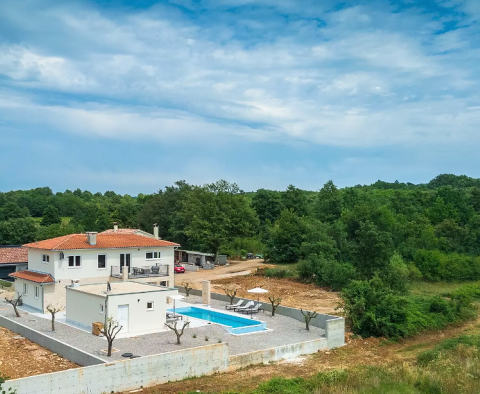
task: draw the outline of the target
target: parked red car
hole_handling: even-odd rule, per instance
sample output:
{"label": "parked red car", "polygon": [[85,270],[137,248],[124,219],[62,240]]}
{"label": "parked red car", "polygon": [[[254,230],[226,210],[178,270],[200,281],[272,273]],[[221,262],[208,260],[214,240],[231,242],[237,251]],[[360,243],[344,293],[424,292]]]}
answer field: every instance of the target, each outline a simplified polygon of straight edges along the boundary
{"label": "parked red car", "polygon": [[174,268],[175,273],[185,273],[185,268],[183,266],[179,265],[175,265]]}

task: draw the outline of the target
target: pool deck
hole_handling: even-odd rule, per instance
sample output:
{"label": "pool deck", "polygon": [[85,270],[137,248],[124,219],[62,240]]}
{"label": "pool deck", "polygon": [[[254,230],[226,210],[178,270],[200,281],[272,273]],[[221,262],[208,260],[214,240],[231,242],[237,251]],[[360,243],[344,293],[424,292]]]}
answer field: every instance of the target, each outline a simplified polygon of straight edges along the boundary
{"label": "pool deck", "polygon": [[[106,340],[59,321],[56,325],[56,331],[52,333],[50,320],[36,315],[25,313],[19,318],[14,317],[13,308],[3,300],[0,304],[0,314],[36,330],[46,335],[83,350],[108,361],[123,359],[120,354],[127,352],[142,356],[150,355],[222,342],[228,343],[230,355],[234,355],[317,339],[325,334],[325,330],[315,327],[310,327],[310,331],[305,331],[305,324],[289,317],[277,315],[272,318],[269,312],[256,314],[253,318],[266,323],[268,331],[254,333],[242,335],[232,335],[219,325],[206,323],[194,324],[186,329],[181,341],[181,345],[175,345],[176,338],[174,333],[169,330],[162,332],[134,337],[116,339],[113,345],[114,349],[120,349],[109,357],[100,351],[108,346]],[[183,302],[178,302],[176,307],[189,306],[202,306],[201,297],[190,296]],[[225,312],[225,302],[212,300],[211,307],[221,312]],[[241,314],[234,314],[244,318],[248,316]]]}

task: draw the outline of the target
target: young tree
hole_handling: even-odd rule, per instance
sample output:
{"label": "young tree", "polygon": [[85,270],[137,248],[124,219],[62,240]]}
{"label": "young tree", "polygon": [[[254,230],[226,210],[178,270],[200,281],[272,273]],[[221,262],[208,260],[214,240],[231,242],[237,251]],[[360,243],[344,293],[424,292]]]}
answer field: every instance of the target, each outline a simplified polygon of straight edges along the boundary
{"label": "young tree", "polygon": [[232,284],[230,285],[224,286],[223,289],[225,293],[230,299],[230,303],[233,304],[233,301],[239,289],[239,286],[234,284]]}
{"label": "young tree", "polygon": [[107,339],[108,347],[107,356],[109,356],[110,357],[112,352],[113,342],[123,326],[121,326],[119,322],[115,320],[111,317],[110,317],[108,318],[107,318],[106,322],[101,332],[106,338]]}
{"label": "young tree", "polygon": [[312,311],[306,311],[304,312],[302,308],[301,311],[301,312],[304,317],[305,322],[306,326],[306,330],[309,331],[309,327],[310,321],[314,318],[318,316],[318,313],[314,312],[316,311],[310,312]]}
{"label": "young tree", "polygon": [[59,307],[51,304],[49,305],[48,305],[46,309],[51,313],[51,319],[52,331],[55,331],[55,315],[63,309]]}
{"label": "young tree", "polygon": [[182,286],[184,287],[186,295],[186,297],[188,297],[190,292],[193,288],[193,282],[189,280],[186,280],[182,282]]}
{"label": "young tree", "polygon": [[190,321],[186,320],[187,321],[182,321],[182,323],[181,327],[177,327],[178,320],[175,321],[171,323],[165,323],[165,326],[175,332],[177,339],[177,343],[175,344],[179,345],[181,344],[180,339],[184,332],[184,330],[190,323]]}
{"label": "young tree", "polygon": [[16,297],[8,298],[6,296],[5,300],[8,304],[9,303],[13,306],[16,317],[20,317],[20,313],[18,311],[17,307],[20,302],[21,304],[21,301],[22,295],[19,293],[18,292]]}
{"label": "young tree", "polygon": [[276,315],[275,314],[277,308],[280,304],[282,300],[282,298],[280,297],[276,297],[276,296],[272,294],[273,295],[269,295],[268,298],[272,306],[272,317]]}

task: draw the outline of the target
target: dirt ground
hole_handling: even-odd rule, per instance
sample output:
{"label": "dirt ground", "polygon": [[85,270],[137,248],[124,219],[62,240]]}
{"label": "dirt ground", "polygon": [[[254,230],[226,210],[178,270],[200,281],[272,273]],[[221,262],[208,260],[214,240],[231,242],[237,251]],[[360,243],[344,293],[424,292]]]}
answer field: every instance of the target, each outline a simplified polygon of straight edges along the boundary
{"label": "dirt ground", "polygon": [[480,328],[480,318],[479,320],[458,326],[453,326],[446,329],[427,332],[397,343],[390,343],[378,338],[358,339],[347,339],[347,346],[334,350],[324,351],[311,355],[267,365],[254,366],[237,371],[164,384],[156,387],[141,390],[139,393],[146,394],[171,394],[191,391],[196,392],[220,393],[227,390],[242,392],[256,388],[259,384],[276,376],[281,376],[286,378],[311,376],[321,371],[350,368],[360,365],[383,365],[394,362],[403,362],[410,363],[415,361],[418,353],[431,348],[444,339],[468,333],[477,333]]}
{"label": "dirt ground", "polygon": [[229,266],[217,267],[212,270],[201,270],[197,272],[188,272],[184,274],[179,274],[175,276],[175,284],[180,287],[185,280],[193,281],[193,288],[201,289],[201,280],[208,280],[212,281],[212,291],[218,293],[224,294],[223,287],[227,285],[235,284],[239,286],[238,296],[246,298],[258,298],[258,296],[248,293],[247,290],[257,287],[264,288],[270,292],[266,295],[260,295],[259,300],[268,303],[268,295],[274,295],[282,298],[281,305],[311,310],[321,313],[336,313],[335,309],[340,301],[337,293],[331,292],[327,290],[311,284],[307,284],[287,279],[277,279],[254,275],[258,268],[264,268],[270,266],[263,263],[263,260],[248,260],[246,261],[233,261]]}
{"label": "dirt ground", "polygon": [[0,372],[11,379],[20,378],[35,375],[65,370],[80,367],[78,365],[12,332],[4,328],[0,327]]}
{"label": "dirt ground", "polygon": [[[240,276],[216,280],[212,280],[212,291],[219,293],[224,293],[223,287],[227,285],[235,284],[239,286],[238,296],[246,298],[258,298],[262,302],[269,303],[268,296],[282,297],[281,305],[311,310],[321,313],[336,313],[335,309],[338,305],[340,301],[337,293],[326,290],[312,284],[307,284],[287,279],[278,279],[252,275],[247,276]],[[246,290],[259,287],[270,291],[265,295],[253,295]]]}

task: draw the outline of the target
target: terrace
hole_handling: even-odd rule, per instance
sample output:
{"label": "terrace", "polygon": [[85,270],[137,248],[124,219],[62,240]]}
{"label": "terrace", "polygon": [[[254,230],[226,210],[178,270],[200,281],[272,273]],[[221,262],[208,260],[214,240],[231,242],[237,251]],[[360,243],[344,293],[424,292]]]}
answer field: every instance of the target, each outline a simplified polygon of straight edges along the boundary
{"label": "terrace", "polygon": [[[128,276],[128,279],[135,279],[155,277],[160,277],[169,276],[170,272],[170,265],[149,265],[151,266],[126,267],[129,268]],[[122,279],[122,273],[126,266],[111,266],[111,276],[113,277]]]}

